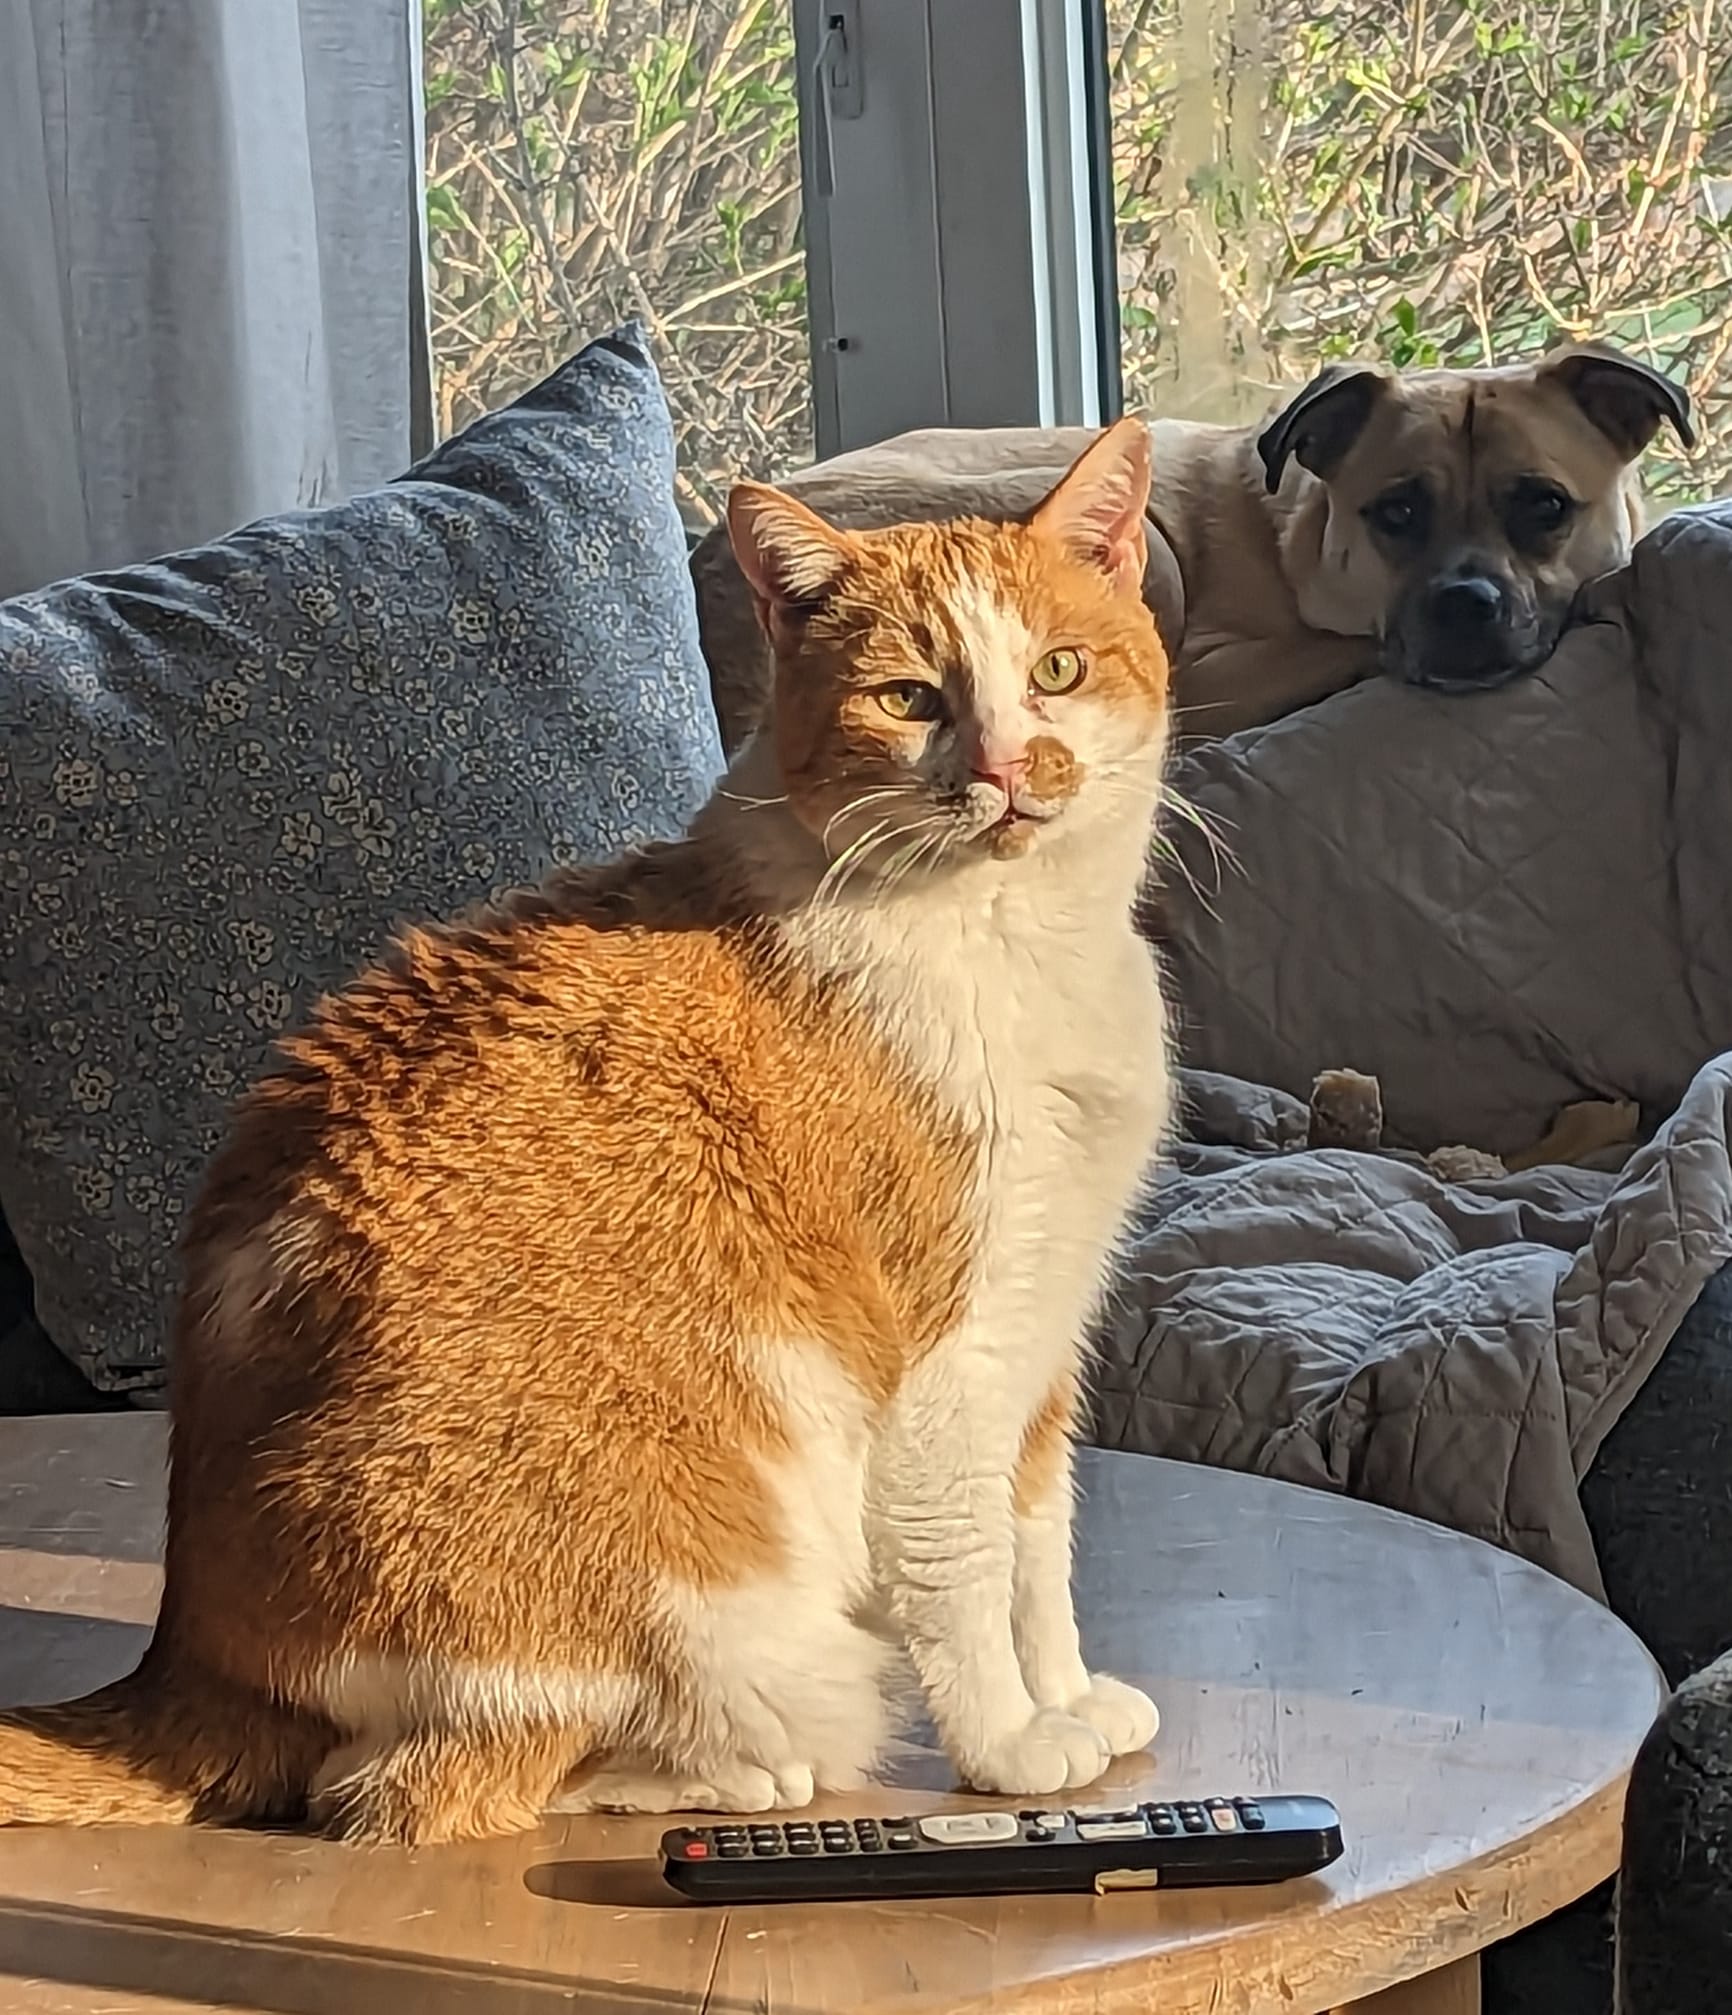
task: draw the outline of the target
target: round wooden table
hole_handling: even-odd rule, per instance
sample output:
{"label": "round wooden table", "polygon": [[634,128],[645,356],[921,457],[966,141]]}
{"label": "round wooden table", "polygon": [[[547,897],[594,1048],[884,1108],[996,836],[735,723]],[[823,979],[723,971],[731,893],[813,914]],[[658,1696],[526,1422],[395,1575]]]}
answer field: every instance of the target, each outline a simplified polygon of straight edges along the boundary
{"label": "round wooden table", "polygon": [[[254,1832],[0,1831],[0,2006],[23,2015],[209,2015],[213,2007],[297,2015],[398,2009],[428,2015],[505,2011],[800,2011],[1027,2011],[1027,2015],[1306,2015],[1362,2003],[1384,2015],[1472,2015],[1479,1948],[1583,1894],[1616,1868],[1626,1772],[1663,1695],[1647,1653],[1613,1617],[1564,1585],[1493,1549],[1368,1506],[1251,1478],[1129,1456],[1083,1458],[1078,1600],[1091,1659],[1150,1687],[1165,1720],[1153,1753],[1118,1764],[1101,1789],[1140,1798],[1283,1789],[1326,1794],[1341,1810],[1348,1854],[1322,1876],[1265,1890],[708,1910],[675,1901],[648,1860],[663,1821],[556,1817],[531,1838],[406,1854]],[[165,1434],[161,1418],[129,1415],[0,1423],[0,1699],[59,1698],[122,1673],[140,1652],[157,1595]],[[847,1803],[882,1814],[961,1803],[939,1758],[913,1741],[894,1758],[895,1784]]]}

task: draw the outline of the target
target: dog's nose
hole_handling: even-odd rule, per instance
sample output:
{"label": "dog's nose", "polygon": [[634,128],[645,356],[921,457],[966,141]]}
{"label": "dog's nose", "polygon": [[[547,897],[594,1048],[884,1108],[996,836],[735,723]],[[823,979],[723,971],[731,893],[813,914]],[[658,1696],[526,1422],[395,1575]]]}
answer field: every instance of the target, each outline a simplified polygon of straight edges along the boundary
{"label": "dog's nose", "polygon": [[1496,581],[1484,576],[1471,576],[1442,582],[1432,590],[1431,600],[1434,621],[1440,628],[1455,632],[1469,632],[1483,629],[1497,622],[1504,614],[1505,598],[1503,591]]}

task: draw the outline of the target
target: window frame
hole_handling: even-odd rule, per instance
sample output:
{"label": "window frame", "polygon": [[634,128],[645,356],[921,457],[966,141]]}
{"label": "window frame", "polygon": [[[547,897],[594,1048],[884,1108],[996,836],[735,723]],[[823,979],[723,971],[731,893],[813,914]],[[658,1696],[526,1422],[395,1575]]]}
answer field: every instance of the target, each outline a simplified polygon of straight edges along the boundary
{"label": "window frame", "polygon": [[[1104,0],[794,0],[816,453],[823,459],[918,427],[1101,424],[1122,406]],[[855,116],[834,116],[824,74],[843,34],[860,96]]]}

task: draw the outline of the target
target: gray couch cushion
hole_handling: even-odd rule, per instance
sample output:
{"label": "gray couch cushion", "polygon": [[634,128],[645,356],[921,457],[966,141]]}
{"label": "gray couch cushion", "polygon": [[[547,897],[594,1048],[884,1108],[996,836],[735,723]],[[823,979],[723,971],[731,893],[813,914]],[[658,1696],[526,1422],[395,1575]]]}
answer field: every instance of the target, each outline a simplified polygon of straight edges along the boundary
{"label": "gray couch cushion", "polygon": [[1172,835],[1201,897],[1178,877],[1164,918],[1188,1064],[1305,1095],[1316,1071],[1344,1065],[1379,1076],[1392,1137],[1423,1150],[1457,1142],[1503,1154],[1535,1142],[1566,1102],[1621,1097],[1637,1101],[1653,1123],[1672,1110],[1699,1064],[1732,1042],[1732,768],[1726,762],[1732,695],[1726,624],[1732,612],[1732,504],[1667,518],[1638,546],[1630,568],[1598,584],[1582,621],[1537,675],[1483,696],[1445,696],[1377,678],[1279,723],[1191,751],[1177,779],[1232,854],[1226,866],[1183,824]]}
{"label": "gray couch cushion", "polygon": [[[1724,637],[1732,600],[1732,506],[1670,518],[1645,540],[1540,672],[1493,694],[1446,699],[1377,679],[1261,730],[1190,752],[1177,783],[1234,857],[1224,867],[1195,828],[1176,821],[1160,918],[1191,1079],[1194,1139],[1174,1155],[1104,1331],[1099,1432],[1110,1441],[1354,1491],[1512,1547],[1588,1589],[1601,1581],[1576,1485],[1710,1276],[1732,1257],[1732,698]],[[1317,1071],[1343,1067],[1376,1073],[1396,1143],[1516,1151],[1536,1141],[1565,1102],[1630,1100],[1658,1130],[1617,1173],[1537,1168],[1491,1180],[1450,1183],[1410,1160],[1304,1147],[1302,1098]]]}
{"label": "gray couch cushion", "polygon": [[34,1275],[39,1316],[64,1351],[109,1389],[160,1384],[177,1224],[234,1095],[260,1067],[277,1032],[369,954],[397,918],[448,912],[500,885],[681,827],[720,764],[673,490],[669,413],[638,329],[593,345],[516,404],[445,444],[401,481],[326,511],[275,518],[157,564],[64,584],[0,605],[0,1203]]}

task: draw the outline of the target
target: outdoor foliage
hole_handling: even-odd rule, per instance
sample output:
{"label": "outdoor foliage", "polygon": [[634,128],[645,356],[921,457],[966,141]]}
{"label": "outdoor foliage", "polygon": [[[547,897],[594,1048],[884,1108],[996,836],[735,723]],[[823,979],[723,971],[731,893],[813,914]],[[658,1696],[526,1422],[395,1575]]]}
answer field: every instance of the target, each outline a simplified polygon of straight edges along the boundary
{"label": "outdoor foliage", "polygon": [[1650,481],[1676,496],[1732,490],[1732,22],[1715,0],[1473,0],[1113,0],[1115,150],[1128,395],[1155,408],[1238,418],[1331,357],[1381,357],[1400,365],[1525,358],[1562,336],[1608,336],[1687,378],[1697,401],[1704,447],[1691,463],[1656,451]]}
{"label": "outdoor foliage", "polygon": [[[1515,0],[1497,13],[1483,0],[1109,0],[1127,396],[1154,409],[1226,418],[1249,416],[1328,357],[1381,356],[1400,364],[1528,356],[1563,332],[1608,335],[1687,375],[1699,404],[1705,447],[1690,463],[1656,457],[1654,475],[1675,495],[1732,490],[1732,365],[1732,27],[1719,0]],[[790,0],[424,0],[435,350],[442,426],[448,430],[532,382],[580,340],[633,313],[652,324],[680,436],[682,506],[694,523],[711,520],[732,477],[788,469],[811,452]]]}
{"label": "outdoor foliage", "polygon": [[695,523],[712,519],[733,476],[783,469],[810,455],[811,432],[792,33],[788,0],[423,0],[434,347],[441,431],[448,431],[526,387],[582,341],[636,314],[651,326],[680,438],[681,507]]}

